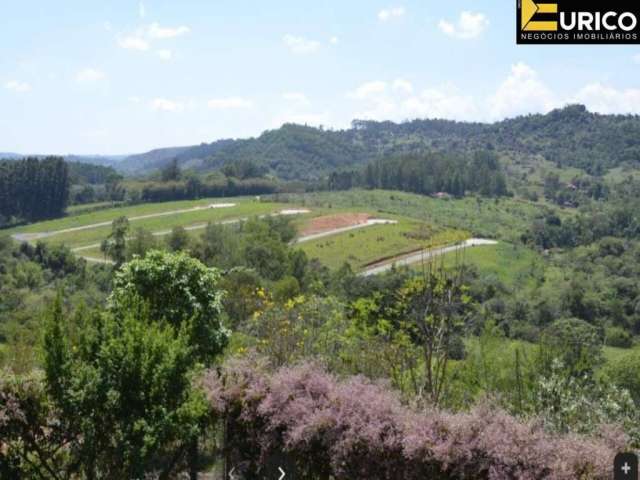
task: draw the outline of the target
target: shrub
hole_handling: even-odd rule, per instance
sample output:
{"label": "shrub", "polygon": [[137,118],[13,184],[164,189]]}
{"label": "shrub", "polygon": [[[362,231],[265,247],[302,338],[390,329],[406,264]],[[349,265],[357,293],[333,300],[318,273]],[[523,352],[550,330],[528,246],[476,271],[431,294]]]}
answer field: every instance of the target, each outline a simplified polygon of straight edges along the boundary
{"label": "shrub", "polygon": [[469,413],[451,414],[437,410],[418,412],[403,405],[394,393],[361,377],[353,377],[341,381],[319,368],[309,364],[279,370],[269,375],[259,363],[242,360],[228,364],[221,375],[210,370],[203,381],[213,410],[218,415],[226,415],[229,459],[235,465],[244,465],[249,475],[261,475],[273,456],[284,455],[302,478],[334,478],[338,480],[353,478],[388,479],[501,479],[505,478],[536,479],[580,478],[585,479],[609,478],[612,457],[626,444],[626,436],[613,429],[596,438],[552,435],[544,432],[539,423],[520,421],[500,410],[489,406],[479,406]]}
{"label": "shrub", "polygon": [[625,330],[619,327],[610,327],[605,330],[605,344],[610,347],[627,348],[631,348],[633,345],[633,340],[631,334]]}
{"label": "shrub", "polygon": [[636,404],[640,406],[640,375],[637,373],[640,372],[640,352],[636,351],[632,351],[608,363],[605,369],[605,373],[610,380],[616,385],[629,391]]}

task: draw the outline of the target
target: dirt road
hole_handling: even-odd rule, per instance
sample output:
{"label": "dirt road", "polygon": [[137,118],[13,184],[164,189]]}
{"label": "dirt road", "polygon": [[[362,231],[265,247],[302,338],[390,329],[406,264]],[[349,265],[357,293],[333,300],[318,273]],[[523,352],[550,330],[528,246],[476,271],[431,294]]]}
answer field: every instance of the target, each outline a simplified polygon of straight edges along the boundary
{"label": "dirt road", "polygon": [[[47,232],[25,233],[19,233],[11,235],[13,239],[20,242],[27,241],[27,242],[50,237],[55,235],[75,232],[109,226],[112,224],[112,220],[103,222]],[[204,206],[199,206],[187,209],[182,209],[137,216],[127,218],[131,222],[147,219],[178,214],[186,213],[203,210],[221,208],[230,208],[236,206],[236,204],[230,203],[223,203],[219,204],[212,204]]]}
{"label": "dirt road", "polygon": [[394,266],[405,266],[420,262],[443,254],[472,247],[484,245],[494,245],[498,243],[496,240],[473,238],[460,243],[453,245],[432,249],[425,250],[411,254],[398,257],[378,264],[372,265],[364,269],[359,275],[364,276],[376,275],[388,271]]}
{"label": "dirt road", "polygon": [[321,238],[332,235],[341,233],[374,225],[387,224],[397,224],[397,221],[393,220],[379,219],[367,219],[364,223],[360,223],[353,225],[347,226],[312,234],[299,237],[293,243],[301,243]]}

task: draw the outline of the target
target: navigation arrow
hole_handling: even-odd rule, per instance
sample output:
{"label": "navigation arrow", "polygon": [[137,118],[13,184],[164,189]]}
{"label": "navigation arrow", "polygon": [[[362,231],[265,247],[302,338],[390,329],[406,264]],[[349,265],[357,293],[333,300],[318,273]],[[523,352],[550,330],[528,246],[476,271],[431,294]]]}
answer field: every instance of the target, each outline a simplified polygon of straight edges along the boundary
{"label": "navigation arrow", "polygon": [[235,469],[235,467],[233,467],[229,473],[229,478],[232,480],[236,480],[236,478],[233,474],[233,473]]}
{"label": "navigation arrow", "polygon": [[283,480],[286,475],[285,471],[280,467],[279,466],[279,470],[281,474],[281,475],[278,480]]}

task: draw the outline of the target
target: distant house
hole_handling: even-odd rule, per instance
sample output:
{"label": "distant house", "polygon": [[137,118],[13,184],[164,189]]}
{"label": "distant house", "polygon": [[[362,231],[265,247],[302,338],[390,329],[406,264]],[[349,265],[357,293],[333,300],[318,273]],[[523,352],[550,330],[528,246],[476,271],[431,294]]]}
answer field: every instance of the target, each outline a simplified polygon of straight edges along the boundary
{"label": "distant house", "polygon": [[450,195],[448,193],[444,192],[438,192],[432,195],[435,198],[441,199],[445,199],[450,198]]}
{"label": "distant house", "polygon": [[579,188],[576,185],[570,182],[566,184],[567,188],[568,188],[572,190],[576,190]]}

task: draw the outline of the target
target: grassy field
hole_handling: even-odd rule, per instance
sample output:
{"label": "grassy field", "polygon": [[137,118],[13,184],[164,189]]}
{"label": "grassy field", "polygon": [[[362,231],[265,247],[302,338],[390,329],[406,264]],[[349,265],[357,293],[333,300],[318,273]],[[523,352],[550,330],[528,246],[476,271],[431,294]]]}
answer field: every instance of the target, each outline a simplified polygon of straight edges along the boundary
{"label": "grassy field", "polygon": [[481,276],[494,276],[503,283],[511,287],[531,287],[543,271],[543,260],[537,252],[520,245],[505,242],[501,242],[496,245],[486,245],[473,247],[463,250],[461,254],[450,253],[445,255],[445,265],[451,266],[457,261],[476,267]]}
{"label": "grassy field", "polygon": [[336,268],[348,261],[356,270],[375,261],[424,248],[435,246],[450,244],[469,237],[468,232],[434,226],[395,215],[384,215],[385,218],[397,220],[398,224],[377,225],[342,233],[303,243],[298,246],[311,258],[317,258],[331,268]]}
{"label": "grassy field", "polygon": [[78,214],[74,214],[72,209],[69,216],[57,219],[34,223],[29,225],[0,231],[0,235],[19,233],[28,233],[53,231],[109,221],[120,216],[132,217],[153,214],[175,210],[189,209],[195,207],[203,207],[213,203],[231,203],[256,205],[254,198],[237,197],[232,199],[218,198],[142,204],[114,208]]}
{"label": "grassy field", "polygon": [[[158,203],[116,208],[87,213],[44,222],[35,223],[28,226],[2,231],[0,235],[5,235],[17,233],[31,233],[56,231],[110,221],[121,216],[133,217],[187,209],[199,206],[204,206],[214,203],[236,203],[236,207],[198,210],[132,221],[131,226],[132,230],[143,228],[153,232],[172,229],[177,226],[187,226],[214,221],[220,221],[257,215],[273,213],[291,205],[280,204],[269,202],[257,202],[253,200],[236,198],[231,201],[227,199],[214,199],[194,201]],[[53,244],[65,244],[72,248],[98,243],[108,236],[112,227],[108,225],[89,229],[62,233],[42,239]]]}
{"label": "grassy field", "polygon": [[[471,236],[500,239],[515,242],[535,218],[542,216],[548,208],[543,205],[518,199],[503,198],[494,200],[469,197],[458,199],[439,199],[413,194],[393,191],[375,190],[353,190],[342,192],[323,192],[273,197],[279,199],[286,199],[294,203],[310,207],[335,208],[352,208],[364,206],[382,216],[392,214],[406,216],[433,225],[468,231]],[[559,215],[571,215],[570,211],[560,211]]]}

